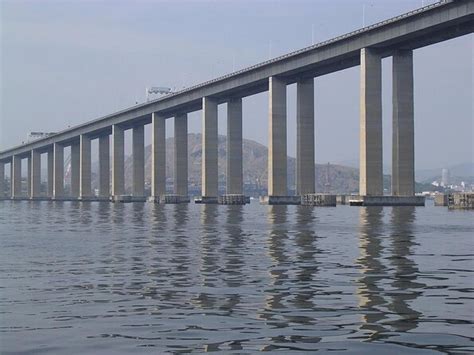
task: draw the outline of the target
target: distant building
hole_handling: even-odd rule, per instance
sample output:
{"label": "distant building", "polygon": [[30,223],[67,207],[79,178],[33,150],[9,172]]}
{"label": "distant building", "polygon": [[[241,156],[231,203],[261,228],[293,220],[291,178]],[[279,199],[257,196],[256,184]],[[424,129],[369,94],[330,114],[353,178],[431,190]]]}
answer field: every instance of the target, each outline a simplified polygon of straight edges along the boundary
{"label": "distant building", "polygon": [[442,169],[441,180],[441,186],[445,187],[449,185],[450,179],[450,173],[449,169],[444,168]]}

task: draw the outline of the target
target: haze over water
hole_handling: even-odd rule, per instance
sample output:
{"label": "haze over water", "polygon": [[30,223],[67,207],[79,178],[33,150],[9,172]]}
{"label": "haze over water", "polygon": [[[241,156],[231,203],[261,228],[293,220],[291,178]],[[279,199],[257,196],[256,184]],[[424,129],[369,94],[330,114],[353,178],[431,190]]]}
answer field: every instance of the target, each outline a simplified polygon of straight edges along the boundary
{"label": "haze over water", "polygon": [[465,353],[473,351],[474,266],[473,213],[468,211],[450,211],[441,207],[358,207],[316,208],[300,206],[263,206],[253,203],[249,206],[121,204],[66,202],[22,202],[2,201],[0,205],[0,349],[2,353],[166,353],[220,351],[251,353],[263,350],[289,352],[332,351],[336,353],[394,354]]}

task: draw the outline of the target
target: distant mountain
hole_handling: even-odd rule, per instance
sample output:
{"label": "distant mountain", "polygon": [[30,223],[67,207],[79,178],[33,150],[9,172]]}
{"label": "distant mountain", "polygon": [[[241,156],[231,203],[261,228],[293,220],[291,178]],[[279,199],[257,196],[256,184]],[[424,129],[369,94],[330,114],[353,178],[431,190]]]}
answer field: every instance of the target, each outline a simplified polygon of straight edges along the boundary
{"label": "distant mountain", "polygon": [[[267,147],[252,140],[243,139],[243,171],[246,194],[256,194],[265,190],[267,186]],[[317,164],[315,169],[316,179],[316,188],[317,192],[345,193],[356,192],[358,188],[358,169],[339,165],[324,165]],[[188,168],[190,191],[201,189],[201,162],[202,152],[201,143],[202,135],[191,133],[188,137],[188,151],[189,157]],[[219,186],[221,191],[225,191],[226,169],[226,136],[218,135],[218,158]],[[166,172],[169,188],[171,189],[174,172],[174,138],[168,138],[166,142]],[[296,159],[288,156],[288,184],[290,191],[295,188]],[[149,186],[151,179],[151,145],[145,147],[145,181]],[[133,162],[130,156],[125,160],[125,182],[127,191],[131,191]],[[326,185],[328,175],[330,186]]]}

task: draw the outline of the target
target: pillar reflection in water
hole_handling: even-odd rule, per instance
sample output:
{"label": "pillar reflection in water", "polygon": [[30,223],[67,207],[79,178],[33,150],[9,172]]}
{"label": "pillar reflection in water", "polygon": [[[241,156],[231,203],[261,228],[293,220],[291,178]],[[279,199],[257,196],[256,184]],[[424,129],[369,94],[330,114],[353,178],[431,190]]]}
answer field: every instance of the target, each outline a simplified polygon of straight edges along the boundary
{"label": "pillar reflection in water", "polygon": [[173,225],[174,237],[171,242],[172,243],[170,263],[173,265],[171,279],[176,291],[180,288],[189,287],[190,281],[190,273],[191,257],[190,253],[192,250],[188,244],[189,239],[187,235],[188,208],[189,208],[188,204],[174,204],[173,218],[174,226]]}
{"label": "pillar reflection in water", "polygon": [[[202,231],[199,248],[200,262],[199,274],[200,284],[203,290],[216,288],[219,285],[216,285],[217,279],[216,275],[219,268],[219,250],[215,248],[219,245],[218,216],[218,206],[213,204],[203,204],[201,207],[201,223]],[[216,298],[207,292],[202,291],[191,300],[198,308],[205,309],[215,308],[216,304]]]}
{"label": "pillar reflection in water", "polygon": [[[296,271],[296,283],[298,286],[294,295],[293,302],[298,309],[312,311],[316,305],[313,302],[316,291],[310,286],[314,285],[315,276],[318,271],[318,262],[315,255],[320,253],[315,243],[317,237],[315,233],[315,208],[304,206],[298,206],[296,210],[296,221],[295,225],[296,231],[296,235],[294,240],[296,248],[296,263],[299,267]],[[313,321],[312,317],[299,317],[299,323],[308,323]]]}
{"label": "pillar reflection in water", "polygon": [[414,240],[413,229],[413,224],[415,220],[415,207],[406,206],[408,207],[392,207],[391,222],[392,228],[390,241],[392,255],[391,262],[394,268],[394,273],[392,286],[395,290],[392,295],[392,301],[388,308],[398,315],[399,319],[390,323],[394,329],[394,331],[403,332],[414,329],[417,327],[421,313],[411,308],[409,303],[413,301],[421,294],[422,290],[426,285],[417,281],[417,276],[419,272],[418,266],[410,256],[413,252],[413,247],[417,245]]}
{"label": "pillar reflection in water", "polygon": [[[149,261],[149,265],[147,271],[148,283],[143,291],[143,297],[149,297],[156,300],[165,299],[167,292],[166,281],[169,280],[168,273],[168,269],[165,256],[166,256],[167,247],[165,239],[168,228],[168,219],[166,213],[165,205],[159,204],[151,204],[150,216],[152,221],[151,229],[151,233],[149,237],[148,244],[150,254]],[[156,308],[151,311],[152,314],[159,314],[161,305],[157,303]]]}
{"label": "pillar reflection in water", "polygon": [[356,261],[359,266],[361,274],[357,282],[357,294],[359,302],[359,307],[362,311],[362,319],[361,330],[368,331],[369,339],[374,340],[380,338],[381,334],[387,331],[383,324],[387,317],[387,311],[383,309],[388,303],[385,293],[384,284],[388,276],[386,267],[382,261],[383,246],[382,243],[383,224],[382,220],[383,214],[383,207],[361,207],[359,217],[359,245],[360,255]]}
{"label": "pillar reflection in water", "polygon": [[241,297],[239,288],[244,284],[245,278],[242,272],[245,266],[245,261],[243,253],[246,249],[245,242],[242,231],[243,213],[244,206],[238,205],[228,205],[227,210],[226,223],[225,228],[227,233],[225,237],[221,254],[224,259],[223,264],[223,280],[225,284],[229,288],[224,303],[220,309],[227,311],[229,316],[235,311],[235,307],[240,303]]}
{"label": "pillar reflection in water", "polygon": [[288,272],[290,261],[289,257],[285,251],[286,247],[285,243],[288,237],[287,222],[288,206],[284,205],[269,205],[268,220],[270,233],[267,239],[268,256],[272,264],[269,269],[270,283],[265,291],[265,310],[261,313],[261,317],[274,325],[279,325],[281,321],[276,313],[283,310],[288,307],[284,303],[285,299],[291,295],[288,288],[285,284],[288,279]]}

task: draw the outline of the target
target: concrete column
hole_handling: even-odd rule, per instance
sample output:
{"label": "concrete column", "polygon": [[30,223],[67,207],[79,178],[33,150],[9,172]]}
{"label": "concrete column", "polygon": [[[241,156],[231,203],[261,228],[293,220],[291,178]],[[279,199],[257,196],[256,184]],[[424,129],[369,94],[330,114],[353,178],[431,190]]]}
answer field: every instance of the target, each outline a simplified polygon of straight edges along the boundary
{"label": "concrete column", "polygon": [[91,182],[91,141],[89,137],[85,135],[81,135],[80,138],[80,192],[79,196],[83,198],[92,197]]}
{"label": "concrete column", "polygon": [[57,199],[63,197],[64,193],[64,147],[58,144],[59,143],[54,143],[53,150],[53,198]]}
{"label": "concrete column", "polygon": [[204,96],[202,104],[202,197],[217,197],[218,193],[218,118],[217,103],[214,99]]}
{"label": "concrete column", "polygon": [[296,194],[301,195],[315,193],[315,150],[314,127],[314,78],[303,79],[297,82],[297,144],[296,179]]}
{"label": "concrete column", "polygon": [[71,168],[71,197],[79,197],[80,187],[80,144],[75,143],[71,145],[71,162],[70,160]]}
{"label": "concrete column", "polygon": [[413,70],[413,52],[410,50],[399,50],[393,57],[393,126],[392,157],[392,194],[399,196],[413,196],[415,192],[414,153],[414,93]]}
{"label": "concrete column", "polygon": [[243,194],[243,181],[242,142],[242,98],[235,98],[228,101],[227,112],[227,173],[226,190],[227,194]]}
{"label": "concrete column", "polygon": [[99,136],[99,197],[108,197],[110,194],[110,154],[109,139],[109,135]]}
{"label": "concrete column", "polygon": [[12,189],[11,187],[12,194],[12,198],[20,198],[21,196],[21,159],[20,157],[15,155],[12,159],[12,168],[11,177]]}
{"label": "concrete column", "polygon": [[269,138],[268,161],[268,196],[287,196],[287,129],[286,106],[286,83],[276,77],[269,77]]}
{"label": "concrete column", "polygon": [[112,195],[116,196],[124,194],[125,187],[124,182],[124,129],[116,125],[113,125],[112,130]]}
{"label": "concrete column", "polygon": [[52,198],[53,196],[53,189],[54,183],[53,185],[54,175],[54,151],[50,149],[47,153],[47,197]]}
{"label": "concrete column", "polygon": [[166,120],[157,113],[152,113],[152,172],[151,195],[154,197],[158,197],[166,193]]}
{"label": "concrete column", "polygon": [[0,162],[0,198],[3,198],[5,195],[5,164],[2,162]]}
{"label": "concrete column", "polygon": [[187,114],[183,114],[175,116],[174,121],[174,136],[175,134],[174,143],[174,194],[182,196],[188,196],[188,139]]}
{"label": "concrete column", "polygon": [[31,155],[31,188],[29,196],[33,199],[41,196],[41,155],[37,150],[32,150]]}
{"label": "concrete column", "polygon": [[145,168],[144,147],[144,125],[134,126],[132,132],[132,145],[133,167],[133,196],[139,197],[143,197],[145,195],[144,186],[144,172]]}
{"label": "concrete column", "polygon": [[370,195],[378,196],[383,195],[382,145],[382,98],[381,75],[381,57],[375,50],[368,48],[361,49],[360,61],[361,65],[360,90],[360,173],[359,192],[361,196]]}
{"label": "concrete column", "polygon": [[25,196],[29,198],[31,197],[32,181],[32,171],[31,166],[32,168],[31,150],[27,158],[27,172],[26,179],[27,185],[26,192]]}

